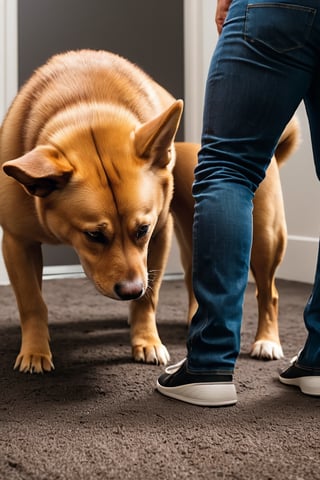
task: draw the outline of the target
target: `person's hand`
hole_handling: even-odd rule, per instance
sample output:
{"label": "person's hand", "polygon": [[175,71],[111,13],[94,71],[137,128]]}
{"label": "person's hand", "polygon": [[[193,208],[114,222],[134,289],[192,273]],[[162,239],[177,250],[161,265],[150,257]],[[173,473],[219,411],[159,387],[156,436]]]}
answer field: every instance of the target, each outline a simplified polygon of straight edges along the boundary
{"label": "person's hand", "polygon": [[217,0],[217,4],[215,20],[217,27],[218,33],[220,34],[226,17],[232,0]]}

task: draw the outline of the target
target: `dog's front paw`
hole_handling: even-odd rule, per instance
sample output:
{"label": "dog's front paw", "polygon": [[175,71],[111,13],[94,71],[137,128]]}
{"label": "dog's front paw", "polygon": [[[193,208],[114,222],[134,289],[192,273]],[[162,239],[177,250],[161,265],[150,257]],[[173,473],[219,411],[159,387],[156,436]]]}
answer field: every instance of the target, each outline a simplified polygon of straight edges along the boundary
{"label": "dog's front paw", "polygon": [[259,340],[254,343],[251,349],[250,353],[251,357],[257,358],[265,360],[275,360],[283,358],[283,351],[281,345],[273,341],[267,340]]}
{"label": "dog's front paw", "polygon": [[132,347],[132,351],[133,357],[135,361],[160,365],[165,365],[170,361],[170,356],[167,349],[162,343],[158,345],[137,345]]}
{"label": "dog's front paw", "polygon": [[48,354],[30,353],[26,353],[20,352],[15,362],[14,369],[19,369],[20,372],[29,373],[42,373],[45,371],[49,372],[55,368],[52,361],[52,356],[50,352]]}

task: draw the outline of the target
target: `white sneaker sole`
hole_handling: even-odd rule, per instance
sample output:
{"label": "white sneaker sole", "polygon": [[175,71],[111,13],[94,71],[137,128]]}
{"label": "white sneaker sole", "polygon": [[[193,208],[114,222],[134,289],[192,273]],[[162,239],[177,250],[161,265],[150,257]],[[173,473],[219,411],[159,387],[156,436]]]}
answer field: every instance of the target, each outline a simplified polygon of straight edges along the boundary
{"label": "white sneaker sole", "polygon": [[190,384],[174,387],[163,387],[157,380],[157,390],[164,395],[187,403],[200,406],[210,406],[214,407],[234,405],[237,401],[237,395],[235,385],[231,383],[198,383]]}
{"label": "white sneaker sole", "polygon": [[279,376],[279,379],[281,383],[288,385],[296,386],[299,387],[301,391],[305,394],[315,396],[320,396],[320,377],[316,376],[312,377],[313,376],[299,377],[290,379]]}

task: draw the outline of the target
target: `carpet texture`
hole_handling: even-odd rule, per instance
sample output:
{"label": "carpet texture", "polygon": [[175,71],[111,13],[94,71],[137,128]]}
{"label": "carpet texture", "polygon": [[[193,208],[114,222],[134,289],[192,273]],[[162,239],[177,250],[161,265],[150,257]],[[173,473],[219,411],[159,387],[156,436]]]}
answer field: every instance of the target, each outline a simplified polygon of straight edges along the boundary
{"label": "carpet texture", "polygon": [[[296,387],[286,387],[278,382],[278,373],[304,343],[305,331],[302,319],[303,308],[310,292],[310,285],[278,280],[280,295],[280,327],[282,343],[286,358],[278,361],[266,362],[251,359],[247,353],[255,333],[257,314],[254,286],[250,284],[247,291],[242,332],[242,350],[236,367],[235,380],[239,398],[237,406],[216,409],[197,407],[166,398],[155,391],[155,382],[163,367],[133,363],[131,356],[127,318],[128,304],[110,300],[100,296],[86,279],[47,280],[44,284],[44,292],[50,313],[51,344],[56,371],[43,375],[20,374],[12,369],[20,342],[19,321],[11,287],[0,287],[1,302],[0,319],[1,340],[0,389],[0,480],[42,480],[153,479],[260,479],[310,480],[320,479],[319,432],[320,398],[304,396]],[[185,356],[186,322],[186,293],[182,281],[165,281],[162,287],[158,317],[160,335],[170,351],[173,363]]]}

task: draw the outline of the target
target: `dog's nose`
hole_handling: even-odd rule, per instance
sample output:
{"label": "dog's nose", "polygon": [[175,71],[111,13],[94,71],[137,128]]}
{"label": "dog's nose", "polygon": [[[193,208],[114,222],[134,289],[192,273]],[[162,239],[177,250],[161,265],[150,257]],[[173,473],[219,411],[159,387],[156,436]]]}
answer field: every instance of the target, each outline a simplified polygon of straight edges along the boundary
{"label": "dog's nose", "polygon": [[114,285],[114,290],[118,297],[122,300],[130,300],[139,298],[144,293],[144,289],[143,284],[141,281],[124,281],[118,283]]}

